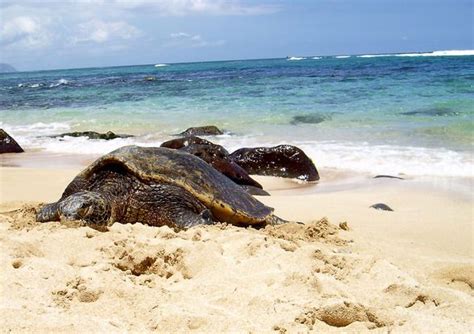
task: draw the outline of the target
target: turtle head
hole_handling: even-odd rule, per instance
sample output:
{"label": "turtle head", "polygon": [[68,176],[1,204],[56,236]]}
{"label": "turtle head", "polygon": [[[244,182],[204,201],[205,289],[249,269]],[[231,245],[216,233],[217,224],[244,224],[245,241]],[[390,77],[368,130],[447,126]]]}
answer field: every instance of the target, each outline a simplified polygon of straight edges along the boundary
{"label": "turtle head", "polygon": [[59,214],[61,219],[70,220],[81,220],[91,224],[102,225],[106,225],[110,219],[111,213],[111,209],[109,201],[102,195],[96,192],[86,191],[75,193],[66,198],[59,203]]}

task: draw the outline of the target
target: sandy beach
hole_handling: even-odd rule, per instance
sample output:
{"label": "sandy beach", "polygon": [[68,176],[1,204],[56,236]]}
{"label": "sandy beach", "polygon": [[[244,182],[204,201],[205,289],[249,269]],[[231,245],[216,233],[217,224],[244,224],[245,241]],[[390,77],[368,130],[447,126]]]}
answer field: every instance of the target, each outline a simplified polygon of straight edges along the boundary
{"label": "sandy beach", "polygon": [[[0,314],[3,332],[216,332],[367,332],[427,332],[468,333],[474,328],[474,271],[471,185],[458,181],[433,182],[407,176],[405,180],[389,179],[373,179],[369,176],[350,177],[342,171],[321,170],[322,180],[318,185],[301,185],[291,181],[267,177],[257,178],[273,196],[258,198],[283,218],[304,222],[304,225],[290,224],[262,229],[240,228],[224,224],[194,228],[176,233],[167,227],[113,224],[106,233],[75,224],[35,223],[33,214],[40,203],[57,200],[65,187],[82,167],[72,165],[68,167],[1,167],[0,174],[2,188],[0,193],[1,287]],[[374,210],[369,206],[376,203],[387,203],[394,212]]]}
{"label": "sandy beach", "polygon": [[340,333],[474,333],[474,59],[472,1],[422,1],[158,0],[57,1],[5,0],[0,6],[0,333],[243,333],[247,334]]}

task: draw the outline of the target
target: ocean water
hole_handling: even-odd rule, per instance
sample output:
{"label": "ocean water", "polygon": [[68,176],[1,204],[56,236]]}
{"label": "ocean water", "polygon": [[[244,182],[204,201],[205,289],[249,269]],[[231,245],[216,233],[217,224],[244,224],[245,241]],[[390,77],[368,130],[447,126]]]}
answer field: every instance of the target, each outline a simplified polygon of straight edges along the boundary
{"label": "ocean water", "polygon": [[[379,55],[289,57],[285,59],[275,59],[166,64],[27,72],[0,74],[0,126],[8,132],[27,150],[73,154],[104,153],[126,144],[156,145],[188,127],[213,124],[225,130],[227,134],[211,139],[231,150],[241,147],[289,143],[302,147],[319,167],[343,168],[362,172],[446,176],[473,176],[474,94],[474,56],[472,51],[446,51],[431,53]],[[135,138],[102,141],[79,138],[53,139],[46,136],[65,132],[86,130],[134,134]]]}

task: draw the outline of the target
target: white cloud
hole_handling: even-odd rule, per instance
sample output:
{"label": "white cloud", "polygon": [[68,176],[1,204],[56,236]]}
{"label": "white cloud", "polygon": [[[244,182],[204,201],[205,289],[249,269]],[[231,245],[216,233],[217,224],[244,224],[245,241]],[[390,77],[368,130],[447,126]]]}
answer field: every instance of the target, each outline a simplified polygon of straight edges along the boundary
{"label": "white cloud", "polygon": [[91,42],[100,44],[116,40],[126,40],[140,36],[141,34],[140,30],[124,21],[105,22],[103,21],[94,19],[83,23],[78,24],[75,30],[75,34],[70,38],[70,42],[74,44]]}
{"label": "white cloud", "polygon": [[28,16],[18,16],[3,22],[0,26],[0,45],[3,47],[39,48],[44,47],[49,45],[52,39],[52,34],[46,28],[48,22],[42,22],[39,18]]}
{"label": "white cloud", "polygon": [[163,46],[168,47],[190,47],[194,48],[199,47],[216,46],[220,46],[225,44],[225,40],[212,41],[208,41],[204,39],[198,34],[191,34],[183,32],[179,32],[177,33],[171,33],[169,37],[169,41]]}
{"label": "white cloud", "polygon": [[[154,7],[161,15],[171,15],[180,16],[197,14],[220,15],[259,15],[272,13],[278,10],[277,6],[261,5],[244,5],[235,0],[139,0],[140,6]],[[119,3],[128,2],[125,0],[115,0]],[[131,2],[134,3],[138,6],[138,2]]]}
{"label": "white cloud", "polygon": [[[112,40],[125,40],[145,34],[128,22],[145,15],[162,16],[211,15],[215,16],[226,15],[260,15],[272,13],[280,9],[274,5],[254,5],[252,1],[242,0],[0,0],[0,45],[4,48],[34,48],[39,49],[54,45],[55,48],[68,47],[74,44],[85,43],[105,43]],[[226,42],[221,40],[213,42],[205,41],[199,36],[194,36],[194,47],[214,45],[221,45]]]}
{"label": "white cloud", "polygon": [[64,0],[60,1],[38,0],[16,0],[14,1],[4,1],[0,7],[7,7],[17,5],[29,7],[49,7],[58,9],[61,8],[70,8],[76,6],[81,7],[87,11],[95,9],[99,14],[99,11],[117,11],[142,10],[144,9],[152,11],[156,14],[164,16],[180,16],[201,14],[204,15],[261,15],[270,14],[276,12],[280,9],[278,5],[247,5],[238,0]]}

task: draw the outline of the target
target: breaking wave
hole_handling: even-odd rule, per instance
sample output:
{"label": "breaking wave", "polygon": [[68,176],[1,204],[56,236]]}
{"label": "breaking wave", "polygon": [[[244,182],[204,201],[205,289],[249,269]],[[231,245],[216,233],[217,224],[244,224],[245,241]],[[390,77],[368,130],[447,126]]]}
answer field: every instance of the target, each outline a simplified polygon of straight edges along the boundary
{"label": "breaking wave", "polygon": [[290,61],[295,61],[307,59],[304,57],[297,57],[293,56],[291,57],[287,57],[287,60]]}
{"label": "breaking wave", "polygon": [[49,85],[50,88],[57,87],[63,85],[67,85],[69,82],[65,79],[62,78],[60,79],[55,83]]}
{"label": "breaking wave", "polygon": [[399,57],[426,57],[435,56],[433,57],[440,56],[474,56],[474,50],[444,50],[442,51],[436,51],[421,53],[423,52],[417,53],[410,53],[388,54],[376,54],[360,55],[356,57],[361,58],[366,58],[387,57],[392,57],[390,56]]}

